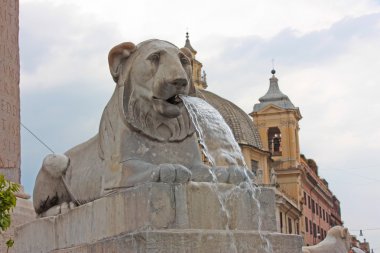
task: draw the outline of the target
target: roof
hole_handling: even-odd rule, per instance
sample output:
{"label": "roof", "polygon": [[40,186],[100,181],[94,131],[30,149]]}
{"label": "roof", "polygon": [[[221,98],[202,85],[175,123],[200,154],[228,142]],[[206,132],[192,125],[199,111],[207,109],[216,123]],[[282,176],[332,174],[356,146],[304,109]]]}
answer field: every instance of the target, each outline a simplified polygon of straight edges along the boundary
{"label": "roof", "polygon": [[187,31],[186,36],[186,38],[185,47],[189,49],[193,54],[195,54],[198,52],[191,46],[189,38],[189,34]]}
{"label": "roof", "polygon": [[270,79],[270,85],[268,90],[266,94],[259,99],[260,103],[255,104],[253,110],[255,112],[259,111],[267,106],[267,105],[272,104],[284,109],[293,109],[297,110],[298,108],[293,105],[288,96],[281,92],[280,88],[279,90],[278,80],[274,75],[275,71],[273,69],[272,71],[273,75]]}
{"label": "roof", "polygon": [[203,90],[196,90],[196,96],[205,100],[210,104],[216,109],[217,109],[231,129],[237,142],[240,144],[249,145],[262,150],[262,145],[261,141],[260,136],[256,127],[250,117],[241,109],[237,105],[209,91]]}

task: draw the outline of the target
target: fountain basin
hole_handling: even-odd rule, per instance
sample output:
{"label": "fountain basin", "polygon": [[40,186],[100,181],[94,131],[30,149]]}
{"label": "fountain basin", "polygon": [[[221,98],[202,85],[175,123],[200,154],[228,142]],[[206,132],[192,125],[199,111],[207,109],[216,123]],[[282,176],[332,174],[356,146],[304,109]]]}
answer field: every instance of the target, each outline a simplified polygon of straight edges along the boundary
{"label": "fountain basin", "polygon": [[[277,252],[300,252],[302,241],[300,237],[275,233],[276,229],[275,206],[275,196],[273,190],[269,188],[262,188],[257,195],[257,201],[253,199],[251,193],[248,189],[229,184],[196,183],[191,182],[187,184],[175,185],[160,183],[148,183],[129,188],[78,207],[66,213],[57,216],[42,218],[17,228],[16,232],[15,247],[16,252],[28,253],[67,252],[231,252],[226,247],[231,244],[231,240],[239,244],[240,252],[266,252],[264,251],[252,251],[247,249],[258,249],[263,242],[258,232],[259,214],[261,218],[263,235],[267,234],[275,249],[279,245],[289,245],[292,251],[273,251]],[[261,203],[260,212],[256,203]]]}

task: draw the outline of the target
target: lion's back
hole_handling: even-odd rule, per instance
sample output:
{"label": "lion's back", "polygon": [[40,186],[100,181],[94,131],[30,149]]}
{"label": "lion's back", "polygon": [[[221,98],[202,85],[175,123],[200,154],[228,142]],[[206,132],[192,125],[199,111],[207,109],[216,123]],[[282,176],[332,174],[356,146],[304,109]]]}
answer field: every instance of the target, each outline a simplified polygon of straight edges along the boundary
{"label": "lion's back", "polygon": [[69,157],[70,163],[66,173],[65,178],[67,185],[74,198],[79,202],[84,203],[99,198],[101,195],[101,180],[105,170],[106,169],[103,160],[99,156],[98,134],[87,141],[74,147],[66,152],[65,155]]}

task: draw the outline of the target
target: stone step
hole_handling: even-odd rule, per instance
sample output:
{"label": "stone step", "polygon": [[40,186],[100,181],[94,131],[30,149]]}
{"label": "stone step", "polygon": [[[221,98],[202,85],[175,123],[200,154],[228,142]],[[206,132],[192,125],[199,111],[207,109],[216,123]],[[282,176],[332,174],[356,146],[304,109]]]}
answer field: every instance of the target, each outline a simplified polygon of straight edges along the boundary
{"label": "stone step", "polygon": [[258,232],[248,231],[203,230],[190,229],[182,230],[178,230],[168,229],[170,230],[146,231],[133,233],[107,239],[91,244],[87,244],[69,248],[50,251],[49,253],[95,253],[100,252],[104,253],[108,252],[117,253],[156,253],[160,252],[165,253],[270,253],[301,253],[302,241],[302,237],[295,235],[288,235],[276,233],[265,233],[259,234]]}

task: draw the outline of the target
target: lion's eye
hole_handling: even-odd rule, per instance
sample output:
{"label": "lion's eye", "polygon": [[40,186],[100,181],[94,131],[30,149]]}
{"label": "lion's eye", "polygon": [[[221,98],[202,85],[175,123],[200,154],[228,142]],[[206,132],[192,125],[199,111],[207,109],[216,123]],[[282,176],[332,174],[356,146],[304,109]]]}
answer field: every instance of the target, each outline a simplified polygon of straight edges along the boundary
{"label": "lion's eye", "polygon": [[182,57],[181,55],[180,60],[183,65],[189,65],[190,63],[189,59],[187,57],[183,56]]}
{"label": "lion's eye", "polygon": [[158,63],[160,59],[160,54],[161,53],[158,52],[154,53],[150,55],[149,55],[148,59],[153,62]]}

